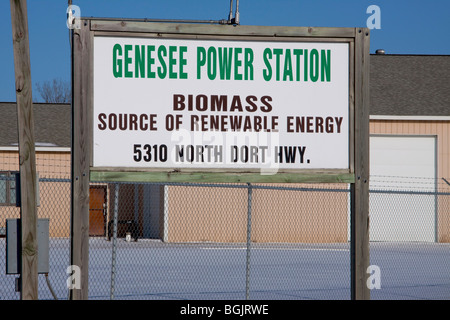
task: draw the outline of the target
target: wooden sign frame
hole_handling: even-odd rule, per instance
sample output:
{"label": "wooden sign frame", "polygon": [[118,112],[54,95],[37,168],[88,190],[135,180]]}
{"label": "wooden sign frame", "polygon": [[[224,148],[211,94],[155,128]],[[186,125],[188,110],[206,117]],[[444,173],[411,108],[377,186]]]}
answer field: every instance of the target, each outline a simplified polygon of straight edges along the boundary
{"label": "wooden sign frame", "polygon": [[[88,235],[89,181],[159,182],[163,183],[178,182],[274,183],[349,183],[351,192],[351,217],[352,299],[366,299],[370,296],[365,282],[368,263],[368,197],[369,163],[369,54],[370,37],[368,28],[334,28],[247,26],[170,23],[154,23],[113,19],[81,19],[81,28],[73,31],[72,53],[73,87],[72,195],[72,263],[83,267],[82,290],[73,290],[73,299],[87,299],[87,257]],[[93,167],[92,149],[93,107],[93,45],[95,36],[150,37],[162,38],[223,40],[227,39],[272,41],[327,42],[344,42],[349,44],[349,170],[315,170],[305,169],[281,171],[273,175],[262,175],[256,170],[176,170],[126,168]]]}

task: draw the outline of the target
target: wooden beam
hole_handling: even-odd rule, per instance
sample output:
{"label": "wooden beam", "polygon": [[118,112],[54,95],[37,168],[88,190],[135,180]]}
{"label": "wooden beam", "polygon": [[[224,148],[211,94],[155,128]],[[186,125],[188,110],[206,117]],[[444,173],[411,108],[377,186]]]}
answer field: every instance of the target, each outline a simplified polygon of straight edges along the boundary
{"label": "wooden beam", "polygon": [[359,28],[356,33],[355,44],[355,141],[354,149],[355,173],[355,183],[351,184],[351,298],[354,300],[370,300],[370,290],[367,285],[368,276],[367,271],[370,262],[369,255],[369,70],[369,53],[370,37],[369,30],[365,28]]}
{"label": "wooden beam", "polygon": [[102,20],[91,18],[91,26],[93,31],[133,32],[140,33],[148,33],[191,34],[202,35],[227,36],[238,37],[242,36],[263,37],[306,37],[355,38],[355,28],[323,27],[296,27],[274,26],[239,26],[225,25],[203,24],[177,23],[163,23],[135,21],[128,21],[125,19],[108,19]]}
{"label": "wooden beam", "polygon": [[72,43],[72,80],[72,98],[73,109],[72,120],[72,190],[71,213],[71,264],[80,267],[80,289],[75,288],[71,290],[70,298],[73,300],[88,300],[88,268],[89,246],[89,174],[90,152],[89,105],[91,102],[91,97],[90,90],[91,86],[90,65],[92,59],[90,49],[92,40],[88,21],[81,22],[81,29],[74,29]]}
{"label": "wooden beam", "polygon": [[275,175],[262,175],[258,173],[243,173],[231,172],[227,173],[221,172],[163,172],[139,171],[135,172],[119,171],[91,171],[89,180],[97,182],[103,181],[126,182],[169,182],[181,183],[185,182],[198,183],[293,183],[354,183],[354,174],[350,173],[343,173],[339,174],[331,173],[278,173]]}
{"label": "wooden beam", "polygon": [[34,123],[32,97],[32,84],[31,77],[29,43],[26,0],[10,0],[11,12],[14,57],[16,94],[18,125],[19,149],[19,161],[21,200],[21,268],[20,272],[21,276],[21,280],[20,291],[22,300],[38,300],[38,267],[37,226],[36,189],[36,171],[35,152]]}

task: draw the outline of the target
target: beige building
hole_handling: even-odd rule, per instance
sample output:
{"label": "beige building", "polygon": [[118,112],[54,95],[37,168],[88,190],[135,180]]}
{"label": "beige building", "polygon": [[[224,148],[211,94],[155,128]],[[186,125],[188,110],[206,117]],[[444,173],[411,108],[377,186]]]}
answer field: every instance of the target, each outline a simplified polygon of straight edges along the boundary
{"label": "beige building", "polygon": [[[370,236],[372,241],[427,241],[450,242],[450,106],[450,56],[408,55],[371,55],[370,95],[371,173],[371,190],[380,203],[370,209]],[[119,235],[123,237],[129,225],[135,227],[139,238],[155,238],[173,242],[200,241],[245,242],[247,227],[247,189],[234,185],[221,188],[176,186],[149,184],[119,184],[117,213],[119,218]],[[309,190],[273,190],[256,188],[252,190],[252,242],[348,242],[348,193],[328,189],[344,191],[348,185],[284,185],[288,187],[309,188]],[[70,168],[71,114],[70,105],[38,104],[34,105],[36,136],[36,159],[40,182],[40,198],[39,217],[50,218],[50,233],[52,237],[68,237],[70,233]],[[13,175],[18,169],[17,133],[15,103],[0,103],[0,231],[5,225],[5,219],[19,217],[19,210],[15,205]],[[114,215],[116,183],[92,183],[90,190],[90,236],[108,236],[108,223]],[[403,201],[409,204],[398,207]],[[410,195],[407,190],[417,191]]]}
{"label": "beige building", "polygon": [[[68,237],[70,228],[70,172],[71,168],[70,147],[71,136],[70,132],[71,114],[70,105],[64,104],[45,104],[33,103],[35,122],[36,160],[36,169],[41,181],[39,185],[40,193],[40,205],[38,209],[39,218],[50,218],[50,234],[54,237]],[[16,200],[15,196],[16,184],[13,175],[18,172],[19,168],[16,103],[0,103],[0,176],[9,180],[0,180],[0,230],[4,230],[7,218],[20,218],[20,208],[16,207]]]}

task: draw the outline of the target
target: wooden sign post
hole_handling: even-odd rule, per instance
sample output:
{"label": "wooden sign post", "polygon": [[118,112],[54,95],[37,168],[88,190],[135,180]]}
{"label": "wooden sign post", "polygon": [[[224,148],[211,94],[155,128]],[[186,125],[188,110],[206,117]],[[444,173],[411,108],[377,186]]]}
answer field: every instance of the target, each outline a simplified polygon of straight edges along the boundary
{"label": "wooden sign post", "polygon": [[90,45],[90,32],[88,23],[84,22],[79,29],[73,29],[72,48],[73,69],[72,120],[72,170],[71,174],[72,178],[71,231],[71,264],[78,267],[81,271],[80,278],[80,288],[71,290],[70,298],[73,300],[88,300],[88,268],[89,246],[89,164],[90,153],[89,132],[89,121],[88,106],[90,103],[90,73],[86,67],[89,67],[92,59],[90,53],[86,48]]}

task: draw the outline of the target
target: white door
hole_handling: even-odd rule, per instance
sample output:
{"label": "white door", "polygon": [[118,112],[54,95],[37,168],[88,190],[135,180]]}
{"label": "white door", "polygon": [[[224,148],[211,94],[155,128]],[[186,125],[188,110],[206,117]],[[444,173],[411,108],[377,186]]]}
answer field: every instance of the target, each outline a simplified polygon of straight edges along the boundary
{"label": "white door", "polygon": [[435,229],[436,215],[436,197],[434,193],[436,189],[436,136],[393,136],[370,136],[370,145],[370,241],[423,241],[434,242],[436,233]]}

